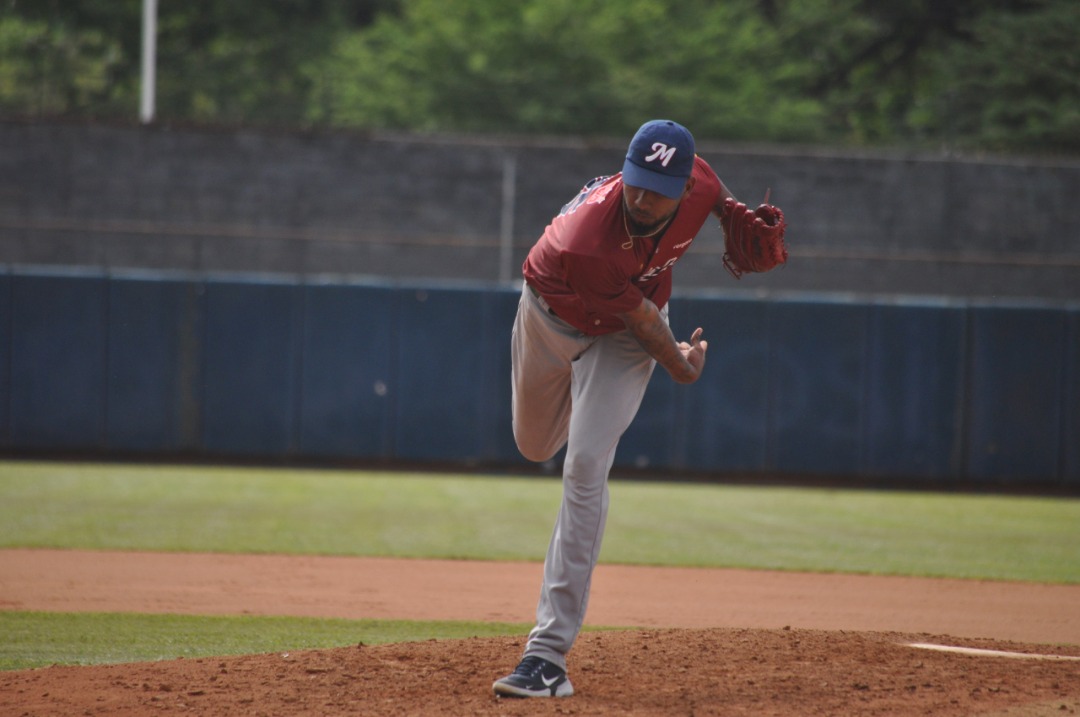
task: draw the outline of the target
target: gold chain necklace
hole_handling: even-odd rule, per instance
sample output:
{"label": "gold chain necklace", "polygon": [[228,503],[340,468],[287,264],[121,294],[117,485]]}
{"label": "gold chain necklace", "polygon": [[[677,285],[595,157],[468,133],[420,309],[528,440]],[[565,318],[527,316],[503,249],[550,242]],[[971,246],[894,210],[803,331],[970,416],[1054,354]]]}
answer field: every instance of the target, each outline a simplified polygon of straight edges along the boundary
{"label": "gold chain necklace", "polygon": [[673,217],[670,216],[657,228],[648,234],[642,235],[635,235],[631,233],[628,224],[627,213],[624,205],[623,210],[624,228],[628,236],[628,241],[622,244],[621,249],[628,250],[633,247],[633,241],[635,237],[642,238],[649,238],[654,236],[664,229],[670,222]]}

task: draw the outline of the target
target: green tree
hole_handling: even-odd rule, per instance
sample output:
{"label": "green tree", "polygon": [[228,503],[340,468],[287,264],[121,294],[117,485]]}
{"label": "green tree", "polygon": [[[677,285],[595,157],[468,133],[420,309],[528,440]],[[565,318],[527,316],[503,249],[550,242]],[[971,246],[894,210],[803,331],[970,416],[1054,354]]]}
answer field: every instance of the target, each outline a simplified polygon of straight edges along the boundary
{"label": "green tree", "polygon": [[807,69],[797,90],[807,97],[817,99],[827,108],[826,122],[828,135],[859,144],[874,144],[908,138],[907,116],[911,104],[919,95],[927,65],[940,49],[960,40],[960,22],[978,13],[982,0],[794,0],[785,6],[781,41],[786,52],[805,58]]}
{"label": "green tree", "polygon": [[45,22],[8,18],[0,23],[0,110],[16,115],[39,116],[67,114],[78,108],[91,115],[105,113],[123,93],[122,84],[117,80],[122,76],[123,54],[120,44],[97,29],[79,29],[65,27],[51,31]]}
{"label": "green tree", "polygon": [[[334,126],[433,131],[624,135],[649,117],[666,116],[685,122],[700,137],[726,140],[946,147],[1016,151],[1080,151],[1080,75],[1074,39],[1080,35],[1080,4],[1073,0],[668,0],[232,0],[189,0],[159,3],[157,115],[161,121]],[[133,0],[0,0],[0,112],[10,115],[134,118],[138,102],[142,4]]]}
{"label": "green tree", "polygon": [[1080,110],[1080,75],[1074,40],[1080,33],[1080,5],[1073,0],[795,0],[785,5],[784,44],[806,57],[812,67],[800,92],[821,102],[827,109],[827,135],[855,144],[907,144],[979,149],[1076,149],[1080,138],[1077,115]]}
{"label": "green tree", "polygon": [[958,147],[1001,150],[1080,151],[1080,57],[1075,49],[1080,30],[1080,4],[1072,0],[1039,0],[1023,11],[1011,12],[1001,9],[979,15],[964,27],[971,41],[948,46],[935,66],[934,81],[911,112],[912,124],[928,135]]}
{"label": "green tree", "polygon": [[[304,115],[310,92],[308,78],[298,69],[331,46],[334,35],[370,23],[378,12],[394,12],[398,0],[187,0],[183,2],[158,2],[157,116],[164,119],[242,122],[298,122]],[[14,113],[134,116],[138,104],[141,54],[142,3],[135,0],[0,0],[5,11],[0,16],[0,109]]]}
{"label": "green tree", "polygon": [[301,121],[312,90],[310,81],[299,69],[311,58],[323,53],[334,36],[356,19],[347,0],[275,0],[271,2],[221,2],[217,0],[187,0],[183,3],[161,3],[160,8],[158,48],[158,99],[161,116],[214,122],[277,123],[297,123]]}
{"label": "green tree", "polygon": [[320,70],[326,80],[328,102],[314,108],[313,119],[334,124],[431,130],[441,129],[594,134],[626,133],[650,116],[673,116],[712,136],[743,139],[815,137],[821,108],[788,90],[802,73],[797,58],[780,58],[774,48],[776,34],[752,0],[739,0],[721,4],[699,0],[627,0],[618,4],[597,0],[524,0],[514,3],[473,0],[455,0],[450,13],[440,0],[413,0],[403,3],[400,16],[386,16],[363,31],[343,36]]}

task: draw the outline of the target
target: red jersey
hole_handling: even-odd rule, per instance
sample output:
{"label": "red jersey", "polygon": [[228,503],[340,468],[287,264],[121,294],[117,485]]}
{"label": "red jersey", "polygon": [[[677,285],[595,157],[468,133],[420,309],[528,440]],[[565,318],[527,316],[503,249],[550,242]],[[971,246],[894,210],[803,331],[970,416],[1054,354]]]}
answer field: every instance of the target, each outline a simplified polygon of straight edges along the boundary
{"label": "red jersey", "polygon": [[599,335],[626,329],[625,324],[617,315],[637,308],[645,296],[660,309],[667,304],[672,290],[671,266],[685,253],[718,202],[721,184],[712,168],[701,157],[695,157],[693,172],[696,181],[690,193],[683,198],[675,215],[659,239],[629,236],[624,218],[621,174],[593,180],[554,218],[523,264],[524,279],[539,292],[558,316],[587,335]]}

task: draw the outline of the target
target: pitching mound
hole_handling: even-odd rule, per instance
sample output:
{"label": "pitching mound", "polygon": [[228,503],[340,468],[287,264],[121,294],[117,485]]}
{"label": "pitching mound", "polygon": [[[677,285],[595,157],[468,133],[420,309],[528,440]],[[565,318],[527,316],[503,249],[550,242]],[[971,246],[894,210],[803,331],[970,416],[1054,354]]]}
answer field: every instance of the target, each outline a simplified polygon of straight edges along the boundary
{"label": "pitching mound", "polygon": [[[589,624],[667,626],[627,631],[583,633],[568,660],[576,696],[557,700],[498,700],[490,683],[510,671],[520,658],[525,638],[488,638],[90,667],[57,667],[0,673],[0,717],[188,715],[566,715],[831,715],[1054,717],[1080,713],[1080,586],[612,566],[599,566]],[[163,612],[186,614],[283,614],[342,617],[527,621],[536,602],[540,565],[352,558],[165,554],[31,550],[0,550],[0,608],[16,610]]]}
{"label": "pitching mound", "polygon": [[[850,715],[1020,716],[1077,714],[1080,709],[1080,662],[938,651],[911,647],[910,642],[950,644],[949,638],[895,633],[856,633],[798,630],[685,629],[584,634],[575,648],[569,668],[578,694],[568,699],[516,700],[494,698],[489,684],[517,662],[522,641],[511,639],[472,639],[245,656],[92,667],[59,667],[0,674],[0,713],[7,715],[111,715],[116,717],[159,714],[212,715],[518,715],[549,714],[598,715]],[[1036,654],[1046,648],[989,641],[967,641],[968,647]]]}

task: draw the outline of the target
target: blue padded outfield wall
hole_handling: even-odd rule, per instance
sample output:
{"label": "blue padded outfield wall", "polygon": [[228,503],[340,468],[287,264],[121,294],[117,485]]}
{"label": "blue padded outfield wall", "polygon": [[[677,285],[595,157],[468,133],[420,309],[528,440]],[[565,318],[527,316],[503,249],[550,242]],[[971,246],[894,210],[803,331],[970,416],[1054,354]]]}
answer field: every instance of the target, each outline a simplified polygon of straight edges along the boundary
{"label": "blue padded outfield wall", "polygon": [[[33,453],[218,459],[384,461],[492,466],[522,465],[510,429],[509,336],[519,294],[490,286],[414,286],[286,280],[7,270],[0,275],[0,446],[7,455]],[[661,368],[656,372],[641,411],[619,448],[617,466],[734,476],[824,477],[879,485],[1080,487],[1080,306],[794,298],[754,300],[683,294],[672,301],[672,327],[681,338],[701,324],[711,345],[705,377],[690,387],[675,385]]]}

